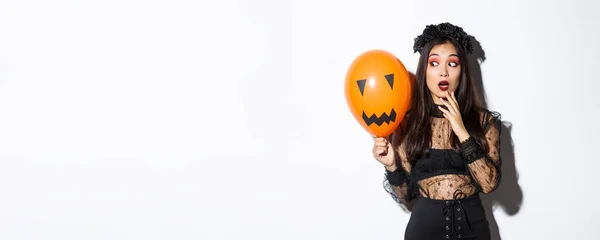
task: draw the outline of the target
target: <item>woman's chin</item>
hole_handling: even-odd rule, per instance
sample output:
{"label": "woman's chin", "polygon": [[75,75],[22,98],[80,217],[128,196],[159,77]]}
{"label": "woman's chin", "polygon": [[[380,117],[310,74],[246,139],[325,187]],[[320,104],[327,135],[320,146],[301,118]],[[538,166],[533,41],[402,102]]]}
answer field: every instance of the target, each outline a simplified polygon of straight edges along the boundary
{"label": "woman's chin", "polygon": [[436,92],[431,94],[435,97],[433,98],[436,98],[436,102],[440,100],[438,99],[441,98],[445,100],[446,100],[447,97],[446,92]]}

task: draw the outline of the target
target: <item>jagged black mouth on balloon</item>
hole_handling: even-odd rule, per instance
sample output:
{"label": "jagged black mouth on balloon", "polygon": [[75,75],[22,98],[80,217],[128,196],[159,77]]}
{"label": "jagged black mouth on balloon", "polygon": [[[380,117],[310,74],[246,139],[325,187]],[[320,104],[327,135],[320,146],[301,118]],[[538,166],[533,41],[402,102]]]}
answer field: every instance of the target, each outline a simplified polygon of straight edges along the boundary
{"label": "jagged black mouth on balloon", "polygon": [[391,122],[395,121],[396,117],[396,113],[393,107],[389,116],[387,113],[383,113],[380,117],[378,117],[374,114],[372,114],[369,118],[363,110],[362,115],[362,117],[368,127],[369,125],[374,124],[381,126],[384,122],[388,124]]}

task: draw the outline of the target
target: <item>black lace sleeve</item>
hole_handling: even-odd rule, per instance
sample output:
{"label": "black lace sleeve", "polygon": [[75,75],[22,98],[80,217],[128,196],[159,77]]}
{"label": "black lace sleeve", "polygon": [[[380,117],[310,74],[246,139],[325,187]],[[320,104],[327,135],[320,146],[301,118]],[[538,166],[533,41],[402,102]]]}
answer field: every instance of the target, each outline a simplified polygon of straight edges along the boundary
{"label": "black lace sleeve", "polygon": [[398,203],[404,210],[408,210],[410,203],[414,199],[415,195],[415,191],[410,179],[410,175],[401,167],[398,167],[394,172],[386,171],[383,183],[384,188],[396,203]]}
{"label": "black lace sleeve", "polygon": [[395,151],[396,171],[391,172],[386,169],[385,170],[383,185],[384,188],[394,200],[397,203],[406,211],[409,211],[410,205],[412,201],[416,196],[418,192],[412,182],[410,173],[411,169],[410,165],[406,159],[406,155],[401,144],[405,125],[401,125],[398,130],[393,133],[391,137]]}
{"label": "black lace sleeve", "polygon": [[500,182],[501,174],[500,144],[501,124],[501,118],[499,113],[490,111],[484,111],[482,115],[482,124],[486,143],[487,141],[488,148],[486,149],[471,138],[461,144],[461,152],[466,162],[472,177],[475,181],[473,184],[477,190],[486,194],[495,190]]}

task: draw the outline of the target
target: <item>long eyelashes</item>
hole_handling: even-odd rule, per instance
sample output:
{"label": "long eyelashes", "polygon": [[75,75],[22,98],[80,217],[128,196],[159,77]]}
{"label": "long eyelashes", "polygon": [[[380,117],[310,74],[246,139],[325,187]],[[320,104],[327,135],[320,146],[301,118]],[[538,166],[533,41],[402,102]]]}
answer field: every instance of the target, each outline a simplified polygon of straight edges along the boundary
{"label": "long eyelashes", "polygon": [[[448,66],[453,67],[458,67],[460,65],[460,61],[456,60],[452,59],[454,60],[451,60],[448,64]],[[437,59],[431,59],[433,60],[429,60],[429,65],[433,67],[439,66],[439,61],[438,63]]]}
{"label": "long eyelashes", "polygon": [[430,66],[434,66],[434,67],[438,65],[439,65],[438,60],[439,59],[435,57],[431,57],[429,60],[429,64]]}
{"label": "long eyelashes", "polygon": [[455,67],[460,65],[460,61],[459,59],[455,57],[452,57],[448,60],[450,61],[449,65]]}
{"label": "long eyelashes", "polygon": [[450,61],[449,66],[454,67],[455,67],[459,66],[459,63],[457,62],[451,62]]}

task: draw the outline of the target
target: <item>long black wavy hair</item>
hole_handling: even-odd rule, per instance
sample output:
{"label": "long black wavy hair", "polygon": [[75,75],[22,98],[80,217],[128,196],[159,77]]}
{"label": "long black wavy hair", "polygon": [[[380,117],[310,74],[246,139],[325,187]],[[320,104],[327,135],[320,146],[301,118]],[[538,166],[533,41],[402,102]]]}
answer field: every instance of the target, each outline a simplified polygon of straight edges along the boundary
{"label": "long black wavy hair", "polygon": [[[480,110],[484,108],[477,96],[477,90],[475,85],[472,80],[469,70],[467,55],[472,52],[472,46],[468,35],[459,27],[446,23],[436,25],[429,25],[420,36],[415,39],[415,43],[414,50],[420,52],[420,56],[417,68],[409,112],[406,116],[406,133],[403,141],[408,160],[412,165],[421,156],[427,153],[431,145],[431,121],[432,111],[436,111],[437,106],[433,101],[432,94],[427,86],[426,77],[429,53],[434,46],[448,42],[452,43],[456,48],[460,62],[461,70],[460,82],[455,94],[461,113],[464,125],[472,138],[487,150],[487,145],[481,123],[481,117]],[[460,141],[454,133],[451,141],[452,147],[455,151],[459,150]]]}

